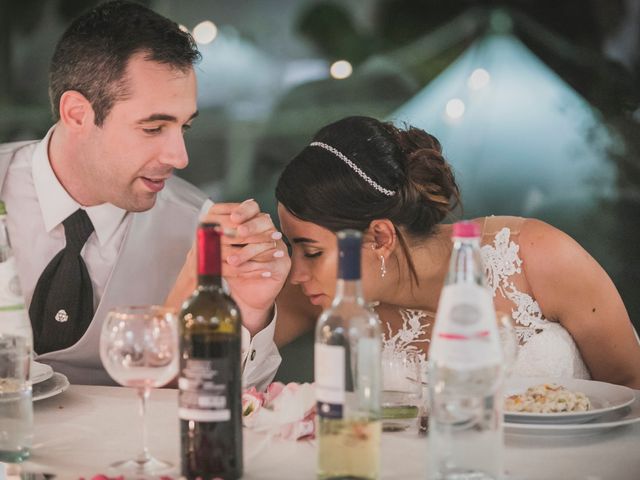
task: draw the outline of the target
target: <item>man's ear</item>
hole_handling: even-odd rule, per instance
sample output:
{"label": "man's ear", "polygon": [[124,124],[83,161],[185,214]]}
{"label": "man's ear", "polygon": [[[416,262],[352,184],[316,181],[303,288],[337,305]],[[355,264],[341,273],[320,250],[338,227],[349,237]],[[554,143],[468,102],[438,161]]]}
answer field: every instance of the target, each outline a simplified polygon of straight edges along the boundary
{"label": "man's ear", "polygon": [[371,221],[367,233],[371,236],[373,242],[372,247],[376,252],[377,255],[383,255],[386,259],[396,247],[397,237],[395,226],[389,219],[379,219]]}
{"label": "man's ear", "polygon": [[66,128],[72,131],[81,131],[94,124],[94,112],[91,104],[87,98],[79,92],[72,90],[68,90],[63,93],[60,99],[59,107],[60,117],[60,121],[64,124]]}

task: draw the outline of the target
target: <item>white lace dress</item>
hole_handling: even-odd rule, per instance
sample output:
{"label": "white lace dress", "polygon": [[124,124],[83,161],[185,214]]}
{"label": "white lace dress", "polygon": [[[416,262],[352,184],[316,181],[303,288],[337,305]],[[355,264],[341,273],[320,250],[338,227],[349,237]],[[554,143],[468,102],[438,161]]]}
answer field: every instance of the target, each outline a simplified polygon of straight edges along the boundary
{"label": "white lace dress", "polygon": [[[516,242],[523,219],[511,217],[488,217],[483,230],[483,243],[481,251],[486,276],[495,300],[497,295],[509,301],[511,307],[511,315],[519,343],[519,351],[512,375],[520,376],[568,377],[590,379],[590,374],[571,335],[559,324],[545,319],[538,304],[534,298],[518,289],[516,282],[522,285],[526,280],[522,271],[522,261],[519,256],[519,244]],[[383,354],[388,355],[401,355],[403,351],[411,350],[417,351],[421,343],[428,342],[434,318],[433,313],[420,310],[400,309],[402,325],[393,335],[390,328],[383,335]],[[511,224],[511,228],[507,226],[501,226],[494,232],[489,227],[497,222]]]}

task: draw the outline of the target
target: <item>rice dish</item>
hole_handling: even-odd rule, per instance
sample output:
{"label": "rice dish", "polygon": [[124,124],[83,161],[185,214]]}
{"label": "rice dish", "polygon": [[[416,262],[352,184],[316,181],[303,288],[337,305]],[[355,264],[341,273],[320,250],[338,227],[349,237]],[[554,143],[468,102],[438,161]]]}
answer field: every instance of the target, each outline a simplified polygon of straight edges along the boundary
{"label": "rice dish", "polygon": [[524,394],[517,394],[508,396],[505,400],[505,411],[510,412],[537,413],[584,412],[590,410],[591,406],[589,399],[584,393],[571,391],[560,385],[553,383],[548,384],[541,384],[528,388]]}

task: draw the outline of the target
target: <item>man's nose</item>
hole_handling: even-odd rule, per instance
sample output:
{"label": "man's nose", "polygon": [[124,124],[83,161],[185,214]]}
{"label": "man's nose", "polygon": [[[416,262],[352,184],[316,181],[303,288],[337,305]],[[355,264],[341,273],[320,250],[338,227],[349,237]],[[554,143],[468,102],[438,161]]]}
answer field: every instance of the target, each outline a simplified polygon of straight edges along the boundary
{"label": "man's nose", "polygon": [[164,164],[169,165],[177,169],[184,169],[188,164],[188,156],[184,139],[183,132],[179,131],[176,133],[172,133],[167,140],[160,158],[160,162]]}

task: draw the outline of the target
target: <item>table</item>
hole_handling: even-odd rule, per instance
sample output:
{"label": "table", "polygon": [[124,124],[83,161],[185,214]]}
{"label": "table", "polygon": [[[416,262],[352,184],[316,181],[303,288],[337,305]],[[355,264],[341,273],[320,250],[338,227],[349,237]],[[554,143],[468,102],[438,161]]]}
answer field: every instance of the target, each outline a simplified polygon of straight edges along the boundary
{"label": "table", "polygon": [[[107,473],[107,466],[112,462],[133,456],[139,449],[139,420],[136,392],[130,388],[72,385],[65,393],[35,403],[35,439],[31,458],[24,466],[27,470],[54,473],[57,479],[88,479],[99,473]],[[505,466],[510,479],[599,479],[634,480],[640,479],[640,422],[635,424],[591,435],[571,436],[556,436],[506,435]],[[269,440],[267,436],[244,429],[245,453],[245,480],[315,479],[315,443],[311,441],[295,442],[275,439]],[[152,391],[148,406],[148,442],[151,454],[179,465],[179,433],[176,390],[162,389]],[[382,479],[426,479],[427,440],[413,432],[382,434]],[[168,475],[179,477],[177,469]]]}

